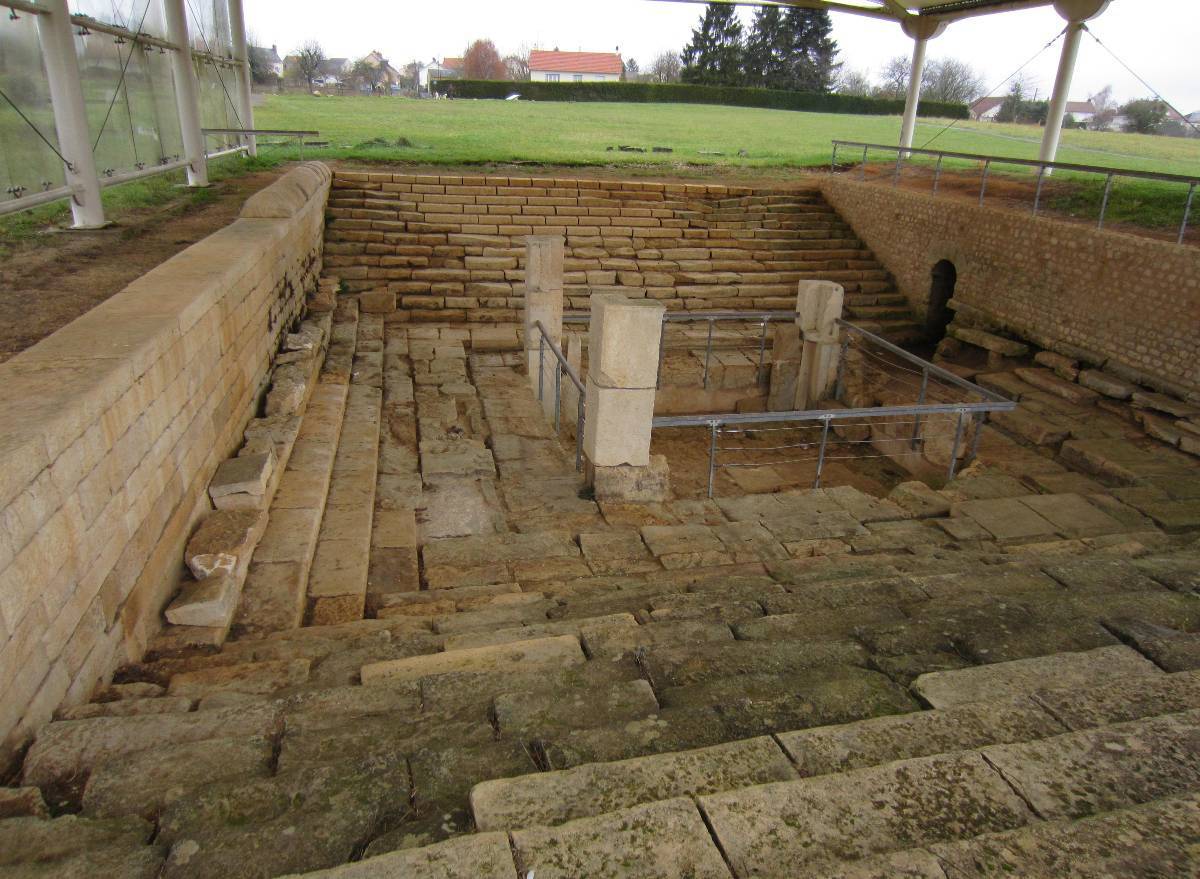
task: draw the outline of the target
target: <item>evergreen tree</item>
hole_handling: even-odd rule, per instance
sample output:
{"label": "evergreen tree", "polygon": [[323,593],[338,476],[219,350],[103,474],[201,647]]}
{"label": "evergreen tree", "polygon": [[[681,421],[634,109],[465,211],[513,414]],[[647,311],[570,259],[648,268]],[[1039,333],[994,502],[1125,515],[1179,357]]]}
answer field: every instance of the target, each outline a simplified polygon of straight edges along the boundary
{"label": "evergreen tree", "polygon": [[787,41],[784,54],[785,69],[780,87],[801,91],[823,93],[831,92],[836,84],[841,65],[836,59],[838,48],[836,41],[831,38],[832,23],[828,12],[823,10],[800,9],[793,7],[786,12],[783,26]]}
{"label": "evergreen tree", "polygon": [[751,32],[746,42],[744,66],[746,85],[779,89],[783,71],[783,52],[786,44],[782,10],[778,7],[762,7],[756,13]]}
{"label": "evergreen tree", "polygon": [[742,26],[737,14],[737,7],[721,3],[709,3],[698,28],[693,31],[692,40],[683,52],[683,65],[682,77],[684,82],[720,85],[740,85],[743,80],[743,41]]}

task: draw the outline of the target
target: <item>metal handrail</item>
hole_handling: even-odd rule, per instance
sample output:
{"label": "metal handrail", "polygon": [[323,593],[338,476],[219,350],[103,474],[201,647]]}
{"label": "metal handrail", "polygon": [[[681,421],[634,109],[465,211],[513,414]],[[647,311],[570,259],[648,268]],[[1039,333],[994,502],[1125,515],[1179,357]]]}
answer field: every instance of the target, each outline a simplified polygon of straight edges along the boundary
{"label": "metal handrail", "polygon": [[1184,207],[1177,243],[1184,243],[1197,188],[1200,184],[1200,175],[1185,175],[1073,163],[1020,158],[840,140],[832,140],[833,150],[830,171],[836,171],[839,147],[851,147],[862,150],[860,179],[865,179],[865,168],[869,150],[882,150],[896,154],[896,164],[892,175],[893,185],[898,184],[904,158],[913,154],[937,158],[933,181],[933,192],[937,194],[944,159],[949,158],[983,163],[979,202],[984,203],[991,164],[1001,164],[1038,169],[1037,184],[1032,209],[1034,215],[1038,215],[1046,173],[1056,170],[1105,175],[1106,180],[1104,194],[1098,219],[1098,227],[1103,228],[1114,180],[1119,177],[1172,183],[1187,184],[1188,192]]}
{"label": "metal handrail", "polygon": [[[837,420],[914,416],[912,436],[906,440],[915,450],[921,441],[921,426],[923,418],[936,415],[957,415],[954,441],[946,478],[952,479],[957,471],[959,450],[968,416],[974,419],[976,427],[967,459],[968,463],[976,457],[982,425],[989,413],[1013,411],[1018,404],[999,394],[976,385],[935,364],[929,362],[864,329],[839,319],[836,325],[845,332],[842,341],[834,398],[839,400],[843,394],[844,363],[852,334],[864,338],[908,362],[921,367],[922,380],[917,404],[861,408],[794,410],[780,412],[726,413],[656,416],[652,422],[652,428],[707,427],[710,431],[708,485],[708,497],[713,495],[718,450],[717,437],[722,427],[730,425],[749,425],[775,423],[821,422],[823,426],[813,487],[820,487],[830,426]],[[925,403],[931,374],[968,392],[983,397],[984,403]]]}
{"label": "metal handrail", "polygon": [[533,325],[539,334],[538,385],[538,402],[544,401],[545,353],[547,346],[556,358],[554,386],[554,419],[556,435],[559,431],[561,424],[561,377],[564,371],[578,392],[576,431],[576,471],[582,470],[583,433],[585,421],[586,393],[583,383],[559,347],[548,334],[542,322],[538,319]]}

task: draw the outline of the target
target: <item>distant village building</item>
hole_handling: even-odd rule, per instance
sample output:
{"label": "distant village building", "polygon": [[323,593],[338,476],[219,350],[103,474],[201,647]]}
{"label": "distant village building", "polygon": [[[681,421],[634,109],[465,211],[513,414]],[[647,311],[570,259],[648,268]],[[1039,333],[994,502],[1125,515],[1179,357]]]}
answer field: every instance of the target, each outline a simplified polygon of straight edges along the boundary
{"label": "distant village building", "polygon": [[610,53],[570,52],[533,50],[529,54],[530,81],[553,82],[581,82],[620,81],[624,71],[624,65],[620,54]]}
{"label": "distant village building", "polygon": [[284,69],[284,60],[278,53],[277,44],[268,48],[255,46],[248,47],[250,52],[257,67],[262,70],[269,71],[277,77],[282,77]]}
{"label": "distant village building", "polygon": [[430,83],[435,80],[461,78],[464,59],[460,57],[448,57],[439,62],[434,58],[428,64],[421,63],[418,72],[418,86],[423,91],[429,91]]}
{"label": "distant village building", "polygon": [[[993,96],[979,99],[969,107],[971,118],[977,121],[995,121],[1006,98]],[[1088,101],[1068,101],[1066,112],[1078,122],[1086,122],[1096,115],[1096,109],[1090,100]]]}

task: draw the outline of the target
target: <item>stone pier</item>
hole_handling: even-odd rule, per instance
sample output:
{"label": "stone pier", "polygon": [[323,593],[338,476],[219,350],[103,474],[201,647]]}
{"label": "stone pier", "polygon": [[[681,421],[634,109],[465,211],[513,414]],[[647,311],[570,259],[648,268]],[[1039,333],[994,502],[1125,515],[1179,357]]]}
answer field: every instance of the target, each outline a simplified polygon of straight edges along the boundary
{"label": "stone pier", "polygon": [[528,236],[527,240],[525,278],[524,339],[527,371],[533,392],[538,395],[540,381],[543,386],[542,396],[543,410],[552,417],[554,403],[554,355],[548,350],[540,352],[541,336],[535,325],[540,321],[548,338],[561,347],[562,338],[564,241],[563,236]]}
{"label": "stone pier", "polygon": [[802,410],[812,408],[832,392],[837,372],[841,331],[835,322],[842,317],[844,290],[841,285],[828,281],[800,281],[796,304],[797,318],[795,324],[781,327],[776,330],[773,343],[771,381],[768,408],[772,411]]}
{"label": "stone pier", "polygon": [[598,499],[659,500],[667,494],[667,467],[665,457],[649,455],[664,305],[650,300],[632,300],[618,294],[593,295],[589,342],[589,369],[586,381],[586,417],[583,452],[588,463],[588,476]]}

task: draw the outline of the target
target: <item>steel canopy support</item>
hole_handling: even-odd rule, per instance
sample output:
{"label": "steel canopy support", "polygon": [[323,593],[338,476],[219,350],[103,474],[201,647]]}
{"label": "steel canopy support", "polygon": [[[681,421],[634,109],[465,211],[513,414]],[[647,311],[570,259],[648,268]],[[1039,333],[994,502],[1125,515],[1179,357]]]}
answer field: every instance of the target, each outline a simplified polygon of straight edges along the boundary
{"label": "steel canopy support", "polygon": [[187,177],[189,186],[203,187],[208,185],[206,151],[199,109],[199,88],[193,63],[184,4],[184,0],[163,0],[163,6],[168,38],[177,48],[171,55],[177,107],[185,156],[188,161]]}
{"label": "steel canopy support", "polygon": [[[254,130],[253,112],[251,92],[251,69],[249,61],[249,51],[244,18],[243,0],[228,0],[228,7],[234,56],[237,63],[238,91],[238,108],[242,129]],[[242,137],[250,157],[257,156],[256,137],[250,133]]]}
{"label": "steel canopy support", "polygon": [[899,145],[904,148],[912,148],[919,105],[922,80],[929,40],[941,34],[947,26],[945,22],[918,18],[910,18],[902,21],[901,26],[905,33],[914,40],[914,46],[910,71],[910,76]]}
{"label": "steel canopy support", "polygon": [[65,178],[68,186],[76,189],[71,204],[74,229],[100,228],[106,224],[100,192],[101,188],[94,159],[67,0],[43,0],[37,20],[40,41],[45,63],[59,149],[66,161]]}
{"label": "steel canopy support", "polygon": [[1082,37],[1086,28],[1085,22],[1098,16],[1105,11],[1111,0],[1055,0],[1054,9],[1068,22],[1066,30],[1053,92],[1049,106],[1039,158],[1044,162],[1055,161],[1061,137],[1062,129]]}

